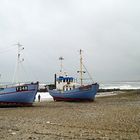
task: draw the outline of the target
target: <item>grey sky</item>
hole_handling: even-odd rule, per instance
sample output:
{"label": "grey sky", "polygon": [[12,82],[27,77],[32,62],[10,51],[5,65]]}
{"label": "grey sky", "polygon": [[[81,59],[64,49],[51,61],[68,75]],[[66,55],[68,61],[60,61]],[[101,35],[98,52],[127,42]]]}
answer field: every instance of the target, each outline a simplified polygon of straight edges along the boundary
{"label": "grey sky", "polygon": [[95,81],[103,81],[140,80],[140,63],[139,65],[140,57],[140,0],[65,0],[0,0],[0,63],[1,67],[0,72],[2,74],[1,81],[11,81],[13,76],[16,57],[16,48],[13,44],[19,42],[24,45],[25,48],[23,56],[25,60],[23,64],[25,70],[27,74],[26,80],[37,80],[47,82],[53,81],[53,74],[59,71],[60,67],[59,56],[63,56],[65,58],[64,63],[64,69],[74,76],[79,67],[79,58],[78,49],[84,49],[84,61],[87,68],[93,77]]}

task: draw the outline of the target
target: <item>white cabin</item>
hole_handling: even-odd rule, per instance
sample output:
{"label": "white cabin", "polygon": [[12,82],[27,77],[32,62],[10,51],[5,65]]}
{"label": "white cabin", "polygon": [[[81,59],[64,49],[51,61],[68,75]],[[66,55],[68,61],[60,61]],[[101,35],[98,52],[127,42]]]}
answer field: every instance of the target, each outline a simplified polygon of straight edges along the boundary
{"label": "white cabin", "polygon": [[60,76],[56,77],[56,89],[62,91],[67,91],[75,89],[77,85],[76,80],[76,79],[72,77],[65,75],[67,76]]}

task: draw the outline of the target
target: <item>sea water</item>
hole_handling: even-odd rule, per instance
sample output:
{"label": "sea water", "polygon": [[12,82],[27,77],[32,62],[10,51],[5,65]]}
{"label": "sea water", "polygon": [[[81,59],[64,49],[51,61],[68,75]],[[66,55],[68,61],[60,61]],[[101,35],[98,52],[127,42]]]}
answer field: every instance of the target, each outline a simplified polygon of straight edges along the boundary
{"label": "sea water", "polygon": [[100,89],[140,89],[140,81],[120,81],[122,82],[118,81],[113,81],[115,82],[103,82],[99,83],[100,85]]}

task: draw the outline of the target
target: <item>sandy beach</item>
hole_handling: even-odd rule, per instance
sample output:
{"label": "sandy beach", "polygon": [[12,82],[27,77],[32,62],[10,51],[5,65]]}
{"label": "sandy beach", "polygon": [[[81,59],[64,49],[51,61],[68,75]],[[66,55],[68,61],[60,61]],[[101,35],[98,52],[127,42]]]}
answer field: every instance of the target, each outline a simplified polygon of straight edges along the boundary
{"label": "sandy beach", "polygon": [[40,103],[36,102],[34,103],[33,107],[6,107],[8,108],[0,107],[0,140],[41,140],[52,139],[64,140],[71,139],[75,140],[79,139],[88,140],[95,140],[93,139],[102,140],[140,140],[140,92],[136,91],[132,92],[122,93],[117,95],[111,96],[99,97],[93,102],[86,102],[82,103],[74,102],[63,102],[45,101]]}

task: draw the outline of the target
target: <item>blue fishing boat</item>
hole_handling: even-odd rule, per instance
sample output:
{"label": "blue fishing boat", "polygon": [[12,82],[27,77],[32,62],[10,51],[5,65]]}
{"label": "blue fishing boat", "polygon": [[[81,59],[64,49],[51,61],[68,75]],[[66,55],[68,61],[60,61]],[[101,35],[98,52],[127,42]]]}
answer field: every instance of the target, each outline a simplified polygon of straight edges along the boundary
{"label": "blue fishing boat", "polygon": [[0,105],[19,106],[31,106],[35,99],[36,93],[37,95],[38,85],[39,83],[37,82],[35,83],[28,83],[15,85],[11,85],[1,86],[0,89]]}
{"label": "blue fishing boat", "polygon": [[55,81],[56,89],[50,90],[49,88],[48,90],[49,94],[53,97],[54,101],[94,101],[95,97],[96,94],[99,88],[99,84],[97,83],[95,83],[84,85],[83,82],[82,74],[86,72],[84,70],[83,72],[82,55],[82,50],[80,50],[80,71],[78,71],[80,74],[80,84],[78,84],[76,79],[70,76],[68,76],[64,71],[63,73],[62,63],[63,57],[60,57],[59,60],[61,60],[61,68],[60,73],[55,75]]}
{"label": "blue fishing boat", "polygon": [[[33,103],[35,99],[36,94],[37,94],[39,82],[31,83],[20,83],[18,80],[16,83],[8,85],[0,85],[0,105],[13,106],[31,106]],[[21,63],[22,62],[20,58],[20,50],[24,49],[20,47],[23,46],[18,43],[17,46],[18,44],[18,59],[17,64]],[[18,65],[17,67],[19,67]]]}

